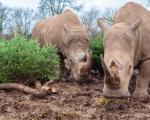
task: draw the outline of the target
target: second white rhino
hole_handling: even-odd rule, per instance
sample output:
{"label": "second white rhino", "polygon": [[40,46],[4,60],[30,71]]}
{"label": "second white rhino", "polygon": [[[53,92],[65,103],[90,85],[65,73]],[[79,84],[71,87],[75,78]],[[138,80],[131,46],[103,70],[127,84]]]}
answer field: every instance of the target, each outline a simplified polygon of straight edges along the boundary
{"label": "second white rhino", "polygon": [[133,74],[134,68],[134,67],[138,65],[139,67],[139,73],[137,77],[136,84],[136,88],[133,94],[132,95],[133,98],[138,99],[142,101],[144,101],[148,100],[149,96],[147,90],[149,84],[150,76],[150,21],[150,12],[142,6],[138,4],[131,2],[129,2],[119,9],[117,13],[115,15],[113,19],[113,23],[111,27],[108,29],[105,25],[104,21],[101,19],[98,20],[98,25],[104,32],[104,60],[102,59],[103,66],[105,74],[104,82],[103,95],[107,97],[120,98],[130,97],[130,94],[128,89],[129,85],[129,82]]}

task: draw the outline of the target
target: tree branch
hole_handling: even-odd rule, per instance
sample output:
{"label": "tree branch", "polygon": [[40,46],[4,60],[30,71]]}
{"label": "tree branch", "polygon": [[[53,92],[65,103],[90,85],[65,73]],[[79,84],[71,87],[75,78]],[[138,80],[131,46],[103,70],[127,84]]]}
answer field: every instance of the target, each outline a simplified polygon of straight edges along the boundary
{"label": "tree branch", "polygon": [[53,81],[49,81],[47,82],[42,86],[40,82],[38,81],[36,81],[35,84],[35,89],[27,86],[15,83],[4,83],[0,84],[0,89],[16,89],[24,92],[27,93],[31,94],[37,97],[42,97],[47,95],[51,93],[52,93],[54,92],[52,91],[57,92],[55,91],[54,90],[51,85],[52,85]]}

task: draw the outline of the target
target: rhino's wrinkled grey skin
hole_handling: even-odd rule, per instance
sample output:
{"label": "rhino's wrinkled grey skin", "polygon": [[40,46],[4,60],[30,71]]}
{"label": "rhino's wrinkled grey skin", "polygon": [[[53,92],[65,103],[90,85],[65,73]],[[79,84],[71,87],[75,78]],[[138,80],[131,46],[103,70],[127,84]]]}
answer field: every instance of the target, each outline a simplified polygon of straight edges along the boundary
{"label": "rhino's wrinkled grey skin", "polygon": [[33,39],[37,39],[40,41],[41,45],[42,46],[46,44],[46,43],[50,43],[56,47],[57,47],[59,51],[66,59],[64,60],[66,68],[67,67],[70,71],[71,69],[71,76],[75,78],[75,79],[79,79],[83,77],[88,76],[91,69],[91,56],[88,43],[89,43],[88,38],[88,27],[84,26],[81,25],[79,19],[77,15],[70,10],[65,10],[62,14],[53,16],[43,20],[39,21],[34,27],[32,31],[32,37]]}
{"label": "rhino's wrinkled grey skin", "polygon": [[113,23],[111,27],[109,29],[106,27],[103,19],[99,19],[98,22],[98,26],[103,30],[105,35],[104,40],[104,60],[102,57],[103,69],[104,67],[105,76],[104,80],[105,80],[103,91],[104,96],[108,97],[119,98],[129,97],[130,95],[129,91],[128,90],[129,82],[133,74],[134,67],[138,65],[139,67],[139,72],[137,78],[136,88],[132,96],[137,99],[141,100],[145,100],[149,97],[148,94],[147,90],[150,78],[150,12],[142,6],[138,4],[131,2],[130,2],[121,7],[116,14],[113,19]]}

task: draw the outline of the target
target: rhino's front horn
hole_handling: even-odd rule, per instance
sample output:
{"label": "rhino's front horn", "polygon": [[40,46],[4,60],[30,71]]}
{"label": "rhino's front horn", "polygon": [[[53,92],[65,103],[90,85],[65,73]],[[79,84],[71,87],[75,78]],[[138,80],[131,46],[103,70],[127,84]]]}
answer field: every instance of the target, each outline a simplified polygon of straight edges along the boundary
{"label": "rhino's front horn", "polygon": [[112,78],[113,78],[109,71],[108,67],[107,66],[104,61],[102,54],[101,57],[101,62],[105,75],[106,76]]}
{"label": "rhino's front horn", "polygon": [[80,53],[78,53],[76,57],[77,61],[81,62],[82,61],[86,62],[87,58],[86,59],[86,54],[82,52]]}
{"label": "rhino's front horn", "polygon": [[112,71],[112,75],[110,72],[107,66],[104,61],[102,54],[101,56],[101,61],[102,65],[105,75],[105,82],[108,86],[109,87],[113,89],[118,89],[119,88],[120,80],[118,76],[118,75],[115,74],[115,76]]}

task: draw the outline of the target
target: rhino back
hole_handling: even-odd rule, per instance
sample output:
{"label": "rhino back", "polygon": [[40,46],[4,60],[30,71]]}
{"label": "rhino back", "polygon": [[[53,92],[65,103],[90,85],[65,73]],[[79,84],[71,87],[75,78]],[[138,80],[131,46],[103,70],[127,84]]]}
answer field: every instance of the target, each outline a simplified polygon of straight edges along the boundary
{"label": "rhino back", "polygon": [[63,46],[62,30],[64,25],[65,24],[73,26],[77,26],[80,25],[80,22],[78,18],[74,13],[69,10],[65,11],[60,15],[53,16],[52,19],[48,20],[45,24],[41,31],[41,40],[45,42],[43,43],[49,43],[49,42],[54,45],[55,45],[59,50],[61,46]]}
{"label": "rhino back", "polygon": [[150,58],[150,45],[149,47],[150,41],[150,21],[149,23],[150,19],[150,12],[145,8],[139,4],[131,2],[128,3],[124,5],[124,6],[120,8],[113,18],[113,24],[121,22],[125,22],[127,25],[131,25],[137,20],[141,18],[142,18],[142,22],[140,26],[136,32],[136,36],[135,37],[137,38],[136,41],[135,60],[135,64],[137,63],[140,58],[142,60]]}
{"label": "rhino back", "polygon": [[45,23],[45,20],[42,20],[37,23],[36,24],[33,28],[32,31],[32,38],[35,39],[39,39],[40,35],[40,31],[43,27]]}
{"label": "rhino back", "polygon": [[[124,22],[128,24],[129,25],[130,25],[134,22],[139,18],[141,17],[143,19],[141,20],[148,21],[150,20],[150,12],[141,5],[133,2],[130,2],[121,7],[115,15],[114,14],[113,20],[113,24],[117,23],[118,22]],[[144,24],[146,24],[145,22]]]}

